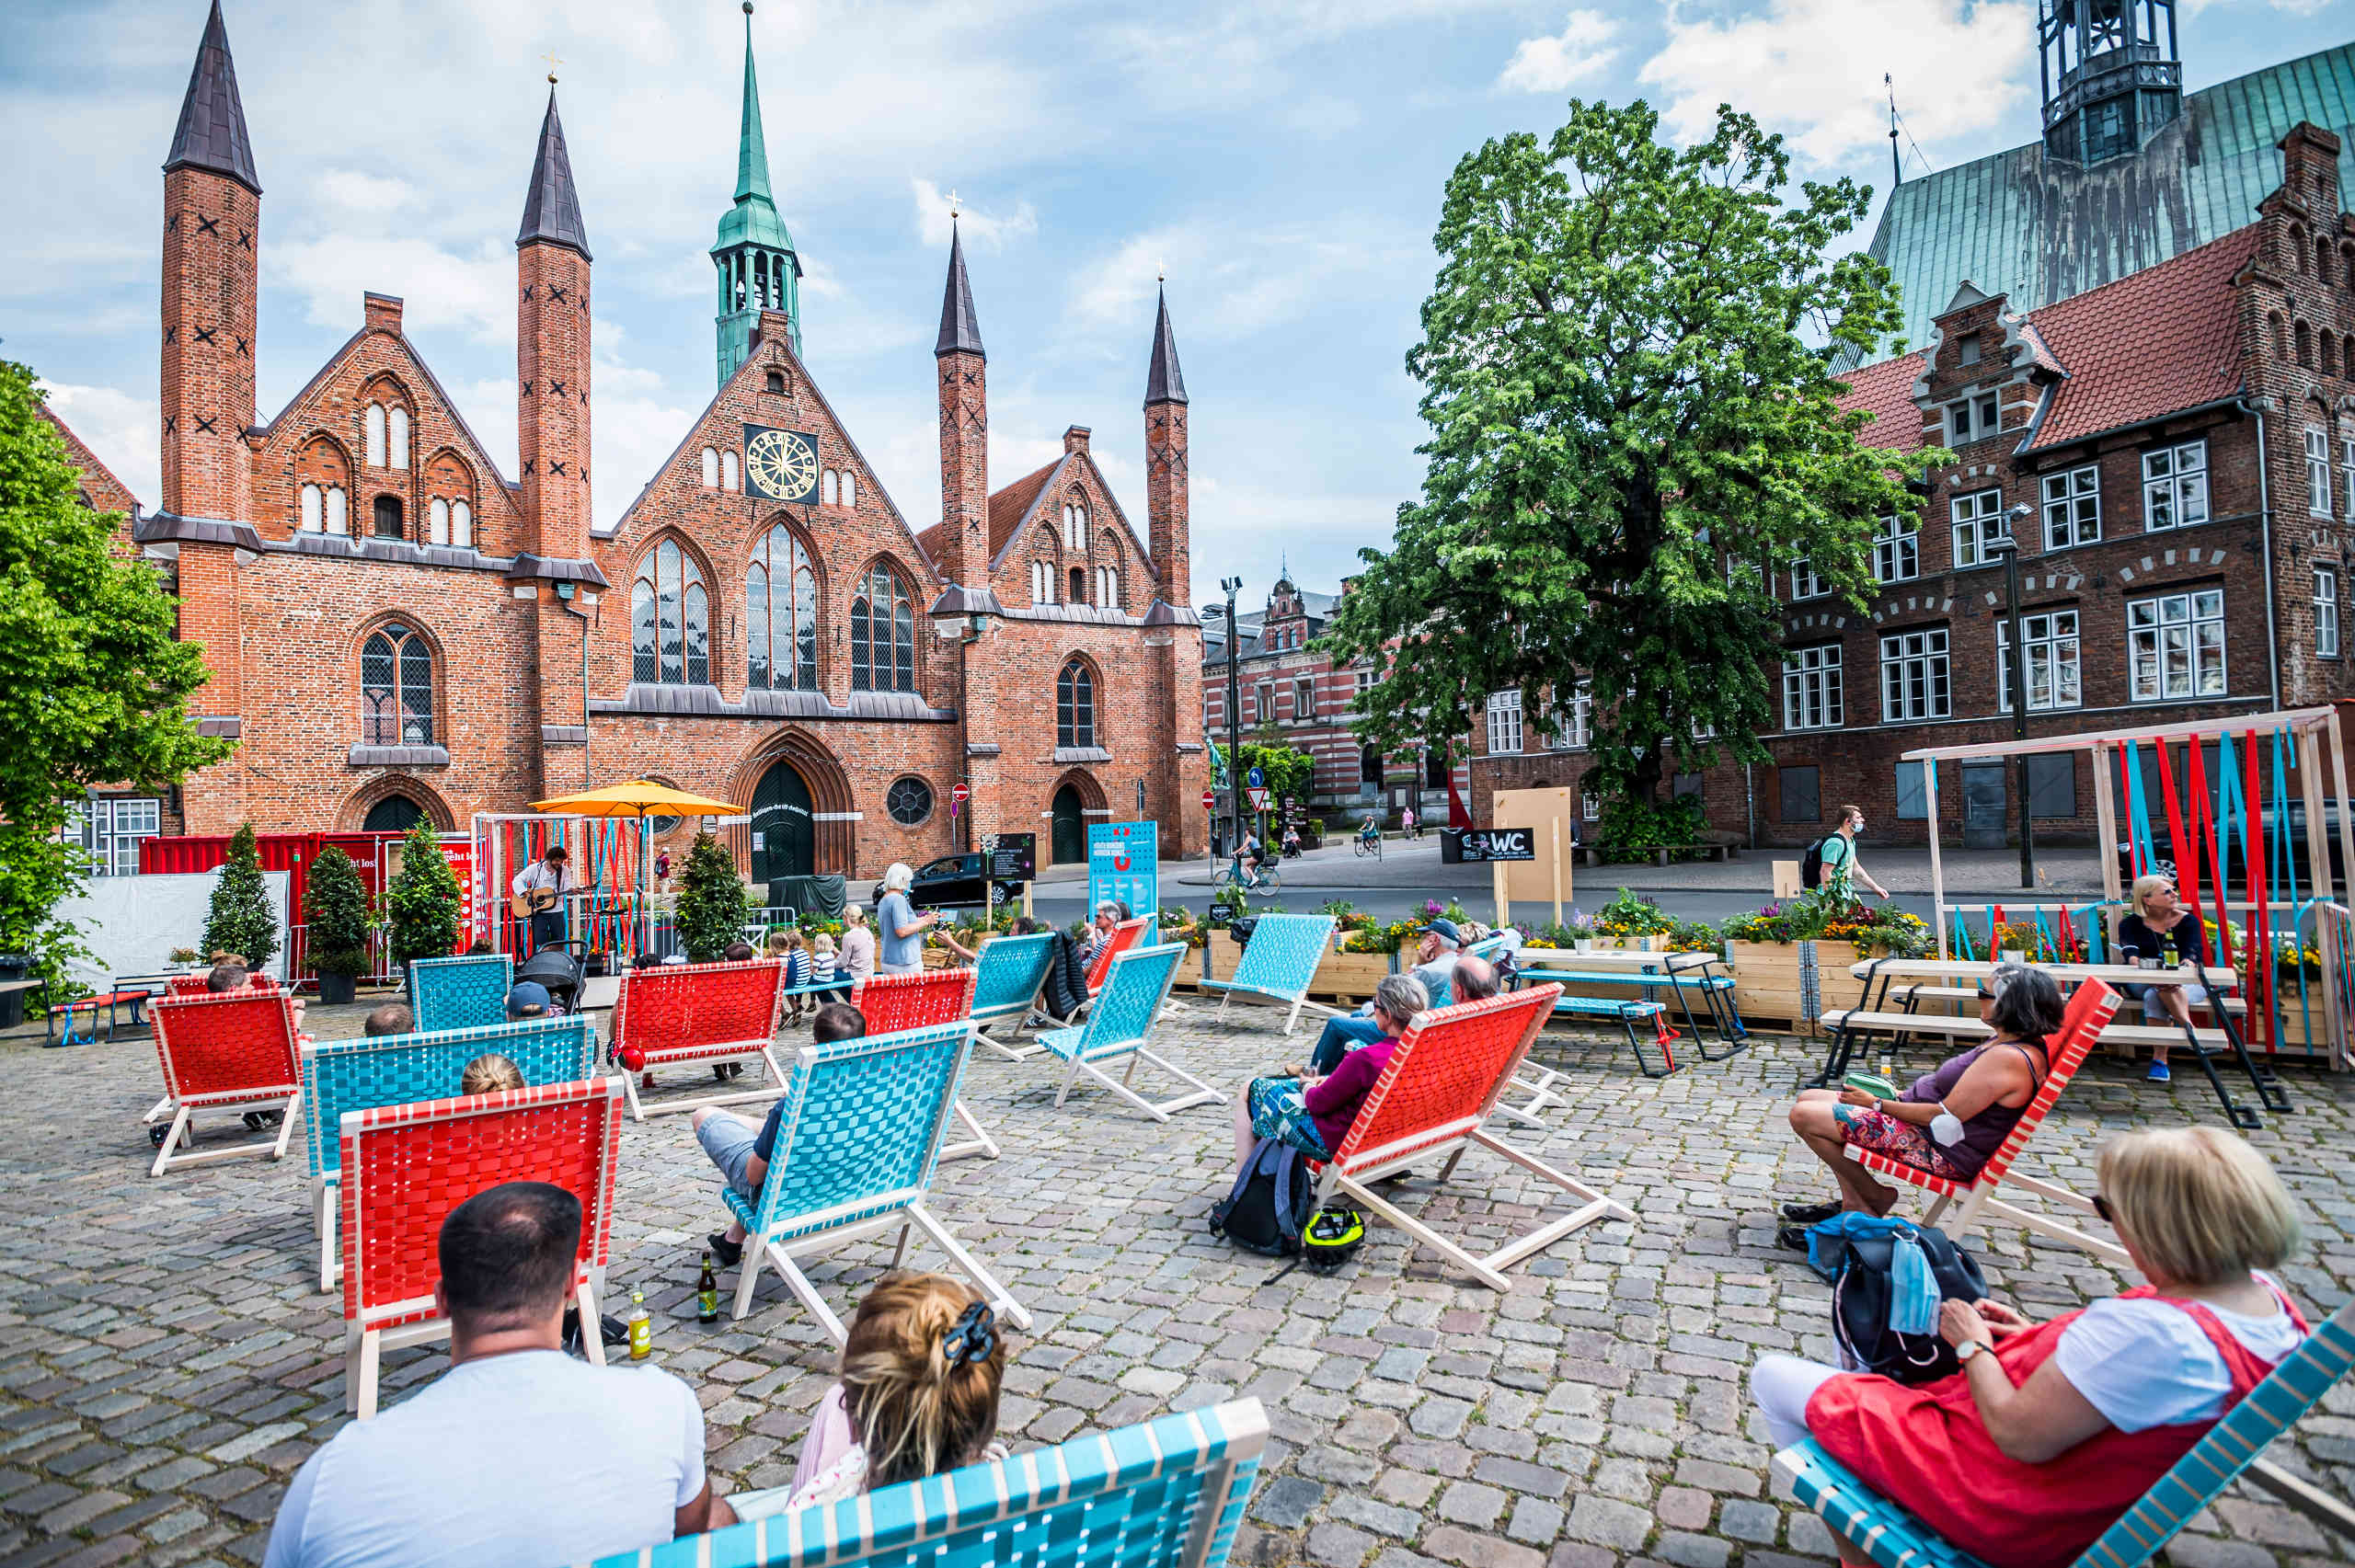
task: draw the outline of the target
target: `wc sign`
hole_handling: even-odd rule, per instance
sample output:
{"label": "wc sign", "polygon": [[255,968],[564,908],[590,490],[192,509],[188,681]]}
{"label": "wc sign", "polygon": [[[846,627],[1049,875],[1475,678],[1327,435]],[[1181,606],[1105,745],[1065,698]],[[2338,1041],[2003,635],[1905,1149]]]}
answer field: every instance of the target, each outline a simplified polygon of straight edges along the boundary
{"label": "wc sign", "polygon": [[1124,903],[1134,916],[1157,914],[1158,885],[1157,824],[1151,821],[1091,824],[1088,830],[1088,916],[1092,921],[1096,908],[1109,900]]}

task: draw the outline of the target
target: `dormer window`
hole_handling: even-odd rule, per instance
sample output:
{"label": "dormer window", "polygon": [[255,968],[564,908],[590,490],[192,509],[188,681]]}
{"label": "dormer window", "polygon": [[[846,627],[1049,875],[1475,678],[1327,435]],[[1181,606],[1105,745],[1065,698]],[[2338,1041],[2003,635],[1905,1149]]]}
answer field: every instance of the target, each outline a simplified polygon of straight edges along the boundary
{"label": "dormer window", "polygon": [[1965,336],[1958,341],[1958,361],[1959,365],[1968,366],[1978,364],[1982,357],[1982,339],[1976,333]]}
{"label": "dormer window", "polygon": [[2001,422],[1997,395],[1990,393],[1949,405],[1947,410],[1947,419],[1948,447],[1959,447],[1970,441],[1995,434]]}

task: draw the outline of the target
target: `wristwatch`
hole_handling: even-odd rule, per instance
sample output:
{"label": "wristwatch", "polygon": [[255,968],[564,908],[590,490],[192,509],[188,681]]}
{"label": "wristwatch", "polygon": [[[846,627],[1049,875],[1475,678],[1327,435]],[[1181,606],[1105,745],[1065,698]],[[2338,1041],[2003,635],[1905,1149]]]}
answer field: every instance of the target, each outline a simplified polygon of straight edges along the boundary
{"label": "wristwatch", "polygon": [[1984,1351],[1992,1350],[1992,1346],[1985,1342],[1978,1340],[1970,1340],[1963,1343],[1957,1350],[1958,1364],[1967,1364],[1977,1355]]}

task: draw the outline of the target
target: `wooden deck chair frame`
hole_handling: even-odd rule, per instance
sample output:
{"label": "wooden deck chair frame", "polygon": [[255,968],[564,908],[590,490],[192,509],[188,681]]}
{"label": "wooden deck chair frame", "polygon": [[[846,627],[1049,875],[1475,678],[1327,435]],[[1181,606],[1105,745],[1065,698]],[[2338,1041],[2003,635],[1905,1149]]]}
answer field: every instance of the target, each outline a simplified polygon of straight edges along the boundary
{"label": "wooden deck chair frame", "polygon": [[465,1064],[484,1053],[496,1052],[512,1059],[529,1083],[547,1084],[585,1081],[593,1075],[597,1036],[588,1018],[572,1013],[480,1027],[301,1044],[301,1081],[308,1111],[305,1134],[322,1292],[331,1292],[340,1276],[339,1185],[341,1117],[349,1112],[449,1097],[457,1093]]}
{"label": "wooden deck chair frame", "polygon": [[[1483,1124],[1519,1069],[1562,988],[1549,983],[1419,1014],[1397,1046],[1332,1161],[1323,1165],[1316,1195],[1320,1207],[1345,1196],[1351,1204],[1389,1222],[1498,1291],[1511,1288],[1503,1271],[1599,1219],[1634,1221],[1633,1212],[1572,1175],[1557,1170],[1486,1131]],[[1465,1152],[1477,1145],[1562,1188],[1580,1202],[1572,1213],[1540,1226],[1485,1256],[1474,1254],[1401,1209],[1373,1185],[1386,1176],[1442,1158],[1439,1181],[1449,1180]]]}
{"label": "wooden deck chair frame", "polygon": [[[1066,1065],[1055,1103],[1060,1110],[1083,1075],[1162,1123],[1170,1120],[1173,1113],[1204,1103],[1225,1103],[1227,1095],[1146,1047],[1151,1028],[1159,1016],[1187,948],[1182,943],[1130,949],[1114,956],[1107,980],[1085,1024],[1041,1033],[1040,1041]],[[1150,1100],[1132,1088],[1133,1070],[1141,1059],[1191,1086],[1191,1091],[1164,1101]],[[1097,1063],[1125,1057],[1127,1065],[1119,1080],[1108,1075]]]}
{"label": "wooden deck chair frame", "polygon": [[513,959],[508,954],[475,955],[409,960],[405,981],[414,1033],[428,1033],[490,1025],[507,1022],[506,999],[513,984]]}
{"label": "wooden deck chair frame", "polygon": [[1177,1413],[875,1491],[853,1500],[749,1519],[705,1536],[607,1557],[592,1568],[863,1568],[920,1561],[936,1568],[996,1568],[1006,1562],[1094,1562],[1108,1568],[1224,1568],[1268,1443],[1269,1420],[1258,1399],[1245,1399]]}
{"label": "wooden deck chair frame", "polygon": [[[897,1228],[899,1235],[891,1267],[904,1261],[912,1231],[920,1230],[989,1299],[994,1310],[1027,1330],[1033,1319],[927,1208],[927,1198],[972,1042],[970,1024],[960,1019],[902,1031],[801,1047],[785,1090],[774,1150],[757,1203],[724,1187],[721,1198],[748,1233],[733,1302],[733,1317],[740,1321],[750,1311],[763,1267],[772,1267],[838,1345],[847,1331],[794,1259]],[[860,1079],[875,1079],[884,1086],[861,1104]],[[782,1216],[778,1207],[791,1202],[808,1205]]]}
{"label": "wooden deck chair frame", "polygon": [[[438,1276],[438,1261],[414,1265],[407,1276],[419,1282],[404,1299],[371,1303],[372,1281],[364,1264],[377,1230],[371,1203],[372,1149],[383,1139],[405,1146],[385,1163],[413,1180],[451,1184],[408,1197],[395,1209],[409,1231],[438,1230],[442,1219],[467,1197],[503,1182],[571,1176],[583,1210],[581,1254],[577,1261],[573,1297],[580,1314],[583,1349],[593,1363],[603,1364],[599,1299],[607,1265],[624,1082],[612,1077],[475,1096],[446,1098],[348,1113],[341,1120],[340,1192],[346,1343],[346,1408],[362,1421],[374,1416],[383,1352],[446,1338],[450,1322],[437,1312],[428,1275]],[[504,1150],[492,1150],[477,1132],[462,1172],[434,1158],[430,1128],[488,1119],[507,1122],[522,1133]],[[584,1161],[547,1134],[552,1125],[569,1112],[595,1144]]]}
{"label": "wooden deck chair frame", "polygon": [[[2355,1300],[2338,1308],[2077,1558],[2074,1568],[2136,1568],[2149,1561],[2239,1476],[2315,1521],[2355,1537],[2355,1509],[2262,1458],[2264,1448],[2312,1409],[2355,1362]],[[1791,1485],[1797,1499],[1884,1568],[1973,1568],[1980,1561],[1936,1537],[1913,1514],[1877,1494],[1811,1439],[1776,1453],[1772,1469]]]}
{"label": "wooden deck chair frame", "polygon": [[[851,990],[851,1004],[861,1012],[870,1035],[894,1034],[929,1024],[971,1020],[980,973],[974,967],[921,971],[917,974],[880,976],[857,980]],[[941,1150],[941,1161],[980,1156],[997,1160],[1002,1152],[996,1141],[959,1098],[954,1104],[954,1115],[971,1136]]]}
{"label": "wooden deck chair frame", "polygon": [[1326,1017],[1344,1016],[1342,1010],[1308,1000],[1307,992],[1322,957],[1329,948],[1337,924],[1333,916],[1280,913],[1258,916],[1233,975],[1226,980],[1204,979],[1198,982],[1202,990],[1221,993],[1217,1019],[1223,1021],[1228,1002],[1235,999],[1288,1008],[1282,1033],[1293,1034],[1304,1008]]}
{"label": "wooden deck chair frame", "polygon": [[2002,1219],[2128,1269],[2135,1266],[2123,1247],[1995,1196],[2004,1184],[2089,1216],[2096,1213],[2092,1200],[2061,1185],[2019,1174],[2011,1168],[2096,1044],[2120,1005],[2119,994],[2098,980],[2076,988],[2049,1051],[2047,1075],[2017,1122],[1972,1182],[1965,1184],[1936,1176],[1873,1150],[1844,1144],[1843,1152],[1867,1169],[1921,1188],[1934,1196],[1924,1221],[1934,1224],[1959,1197],[1961,1205],[1948,1230],[1958,1242],[1982,1219]]}
{"label": "wooden deck chair frame", "polygon": [[[294,1028],[292,993],[275,989],[216,993],[182,993],[155,998],[149,1012],[166,1092],[142,1120],[150,1127],[169,1114],[149,1175],[158,1177],[170,1168],[248,1157],[284,1159],[303,1097],[298,1049],[304,1039]],[[177,1150],[193,1147],[192,1115],[198,1111],[276,1112],[280,1116],[275,1139],[183,1153]],[[243,1030],[244,1038],[224,1038],[231,1030]]]}
{"label": "wooden deck chair frame", "polygon": [[[692,1111],[700,1107],[774,1100],[785,1076],[774,1049],[786,989],[783,959],[760,958],[734,963],[669,965],[623,971],[612,1015],[610,1047],[613,1061],[619,1067],[626,1047],[645,1050],[645,1071],[688,1063],[706,1065],[729,1059],[758,1056],[768,1077],[753,1089],[649,1104],[640,1102],[638,1071],[624,1071],[624,1082],[632,1119],[641,1122],[653,1116]],[[630,1038],[633,1023],[644,1029],[651,1019],[669,1024],[660,1009],[682,1007],[694,988],[719,983],[706,978],[722,974],[729,979],[753,971],[768,971],[770,980],[765,1031],[749,1035],[738,1027],[718,1032],[713,1037],[672,1046],[652,1045]],[[757,1027],[757,1003],[738,1023],[743,1027]]]}
{"label": "wooden deck chair frame", "polygon": [[[985,944],[979,952],[974,999],[971,1015],[977,1030],[977,1041],[1005,1060],[1021,1061],[1044,1049],[1034,1039],[1016,1045],[1028,1017],[1039,1009],[1040,995],[1052,958],[1055,932],[1044,931],[1024,935],[1001,935]],[[1000,1039],[991,1031],[1003,1027],[1009,1039]]]}

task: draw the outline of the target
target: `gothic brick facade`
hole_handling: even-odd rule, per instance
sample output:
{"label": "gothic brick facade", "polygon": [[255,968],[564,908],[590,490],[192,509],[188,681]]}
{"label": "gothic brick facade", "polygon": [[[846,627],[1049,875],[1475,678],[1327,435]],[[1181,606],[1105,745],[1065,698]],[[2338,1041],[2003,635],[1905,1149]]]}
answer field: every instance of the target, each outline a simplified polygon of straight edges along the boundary
{"label": "gothic brick facade", "polygon": [[[238,738],[232,757],[185,785],[186,831],[388,826],[419,813],[444,829],[569,789],[645,776],[758,807],[729,837],[747,872],[870,874],[964,847],[967,832],[1039,831],[1042,862],[1091,818],[1160,819],[1165,855],[1200,851],[1200,813],[1178,808],[1200,778],[1199,626],[1188,602],[1185,394],[1165,303],[1154,328],[1146,407],[1149,544],[1131,525],[1074,426],[1061,462],[993,494],[988,487],[985,362],[960,246],[952,248],[939,376],[944,523],[921,532],[887,494],[798,352],[798,262],[769,200],[749,45],[737,209],[722,225],[722,384],[653,476],[592,475],[592,258],[553,92],[536,149],[518,246],[517,475],[502,475],[403,330],[401,300],[365,294],[359,329],[269,423],[256,418],[253,366],[261,195],[218,3],[210,16],[165,174],[161,507],[136,523],[137,544],[177,571],[183,637],[203,643],[212,680],[195,703],[206,730]],[[592,524],[592,483],[644,485],[612,527]],[[94,500],[129,502],[95,458],[84,466]],[[973,791],[971,816],[952,817],[951,790],[962,779]]]}

